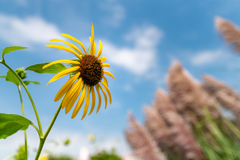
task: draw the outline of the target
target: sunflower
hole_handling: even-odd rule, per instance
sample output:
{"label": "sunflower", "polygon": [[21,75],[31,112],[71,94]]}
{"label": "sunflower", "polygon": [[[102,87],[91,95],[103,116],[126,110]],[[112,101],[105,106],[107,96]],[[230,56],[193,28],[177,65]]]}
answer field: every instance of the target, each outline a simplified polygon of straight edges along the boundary
{"label": "sunflower", "polygon": [[85,100],[84,109],[82,119],[86,116],[89,107],[90,97],[92,97],[92,103],[89,115],[92,113],[95,107],[96,93],[98,97],[98,104],[96,112],[97,114],[99,110],[101,105],[101,96],[100,91],[103,93],[105,102],[105,110],[107,107],[107,94],[108,94],[110,105],[112,101],[111,94],[108,87],[108,83],[105,75],[110,76],[115,79],[112,73],[103,69],[103,67],[110,67],[109,63],[103,63],[108,59],[104,56],[100,57],[102,52],[102,43],[103,42],[99,41],[99,49],[96,55],[96,45],[94,41],[94,31],[93,24],[91,24],[91,37],[89,37],[91,43],[90,46],[90,52],[86,51],[85,47],[80,41],[73,37],[67,34],[60,34],[63,36],[78,43],[82,47],[83,53],[79,48],[73,44],[69,42],[63,40],[55,39],[51,39],[50,41],[58,42],[62,42],[71,48],[61,45],[51,44],[45,45],[45,46],[59,49],[67,51],[75,55],[78,58],[75,60],[59,60],[49,63],[42,68],[44,69],[54,64],[59,63],[69,63],[71,67],[63,70],[57,74],[49,81],[47,85],[51,82],[55,81],[69,74],[73,76],[65,83],[55,96],[54,100],[55,102],[59,100],[64,96],[62,103],[62,109],[66,108],[65,109],[66,114],[71,110],[77,100],[76,106],[73,111],[71,118],[74,118],[78,113],[82,106]]}

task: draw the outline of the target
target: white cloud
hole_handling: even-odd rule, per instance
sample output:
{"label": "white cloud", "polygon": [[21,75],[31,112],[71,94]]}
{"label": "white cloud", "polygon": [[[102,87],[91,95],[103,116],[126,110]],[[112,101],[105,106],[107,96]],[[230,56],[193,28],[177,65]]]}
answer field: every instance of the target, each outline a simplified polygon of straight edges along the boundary
{"label": "white cloud", "polygon": [[124,37],[127,42],[133,42],[133,45],[134,44],[132,48],[128,47],[126,47],[120,48],[107,41],[104,41],[104,44],[103,51],[106,56],[110,62],[110,63],[114,63],[114,64],[124,68],[133,73],[137,75],[142,75],[146,73],[152,68],[156,66],[156,60],[157,48],[156,48],[159,43],[161,38],[162,38],[163,34],[157,27],[153,26],[143,26],[139,27],[136,27],[133,31],[129,33]]}
{"label": "white cloud", "polygon": [[223,51],[219,50],[215,50],[211,51],[204,51],[196,53],[196,55],[191,58],[191,63],[194,65],[199,66],[209,64],[214,62],[224,56],[224,55]]}
{"label": "white cloud", "polygon": [[6,15],[0,14],[0,39],[4,40],[12,45],[22,45],[39,44],[44,44],[48,43],[50,39],[55,38],[61,38],[60,33],[61,35],[61,33],[57,27],[57,26],[53,24],[46,21],[40,17],[29,17],[22,19],[17,17]]}
{"label": "white cloud", "polygon": [[125,10],[123,6],[118,3],[114,0],[106,0],[105,3],[101,3],[100,7],[107,12],[107,16],[103,17],[102,22],[104,22],[104,24],[111,25],[117,27],[121,24],[122,21],[125,17]]}

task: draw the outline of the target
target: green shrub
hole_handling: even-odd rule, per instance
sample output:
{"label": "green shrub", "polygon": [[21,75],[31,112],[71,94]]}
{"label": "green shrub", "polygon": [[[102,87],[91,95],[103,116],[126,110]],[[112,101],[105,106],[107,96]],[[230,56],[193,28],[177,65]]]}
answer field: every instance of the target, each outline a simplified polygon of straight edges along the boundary
{"label": "green shrub", "polygon": [[114,149],[111,149],[113,150],[109,153],[105,151],[103,151],[95,155],[91,156],[91,160],[121,160],[121,158],[117,155],[116,154]]}

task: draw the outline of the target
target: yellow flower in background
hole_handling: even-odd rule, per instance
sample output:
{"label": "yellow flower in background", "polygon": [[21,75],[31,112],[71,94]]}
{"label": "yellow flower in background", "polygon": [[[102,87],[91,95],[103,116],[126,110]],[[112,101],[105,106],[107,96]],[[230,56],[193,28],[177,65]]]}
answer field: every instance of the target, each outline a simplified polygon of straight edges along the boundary
{"label": "yellow flower in background", "polygon": [[48,157],[46,156],[42,156],[38,159],[41,160],[48,160]]}
{"label": "yellow flower in background", "polygon": [[91,142],[95,140],[95,138],[93,134],[89,134],[88,137],[89,141],[91,141]]}
{"label": "yellow flower in background", "polygon": [[96,113],[99,111],[101,104],[101,96],[100,91],[103,93],[105,101],[105,110],[107,106],[107,94],[108,94],[110,105],[112,101],[111,93],[108,88],[108,84],[107,80],[105,76],[106,75],[110,76],[115,79],[113,74],[103,69],[103,67],[110,67],[109,63],[103,63],[108,59],[104,56],[100,57],[102,52],[102,43],[103,42],[99,41],[99,49],[96,55],[96,45],[94,41],[94,31],[93,24],[91,24],[91,37],[89,37],[91,43],[90,48],[90,53],[87,52],[84,46],[80,41],[73,37],[67,34],[60,34],[63,36],[78,43],[82,47],[83,53],[79,48],[73,44],[69,42],[62,40],[56,39],[52,39],[49,41],[62,42],[72,48],[69,48],[61,45],[51,44],[45,45],[45,46],[59,49],[67,51],[73,54],[77,57],[77,60],[59,60],[55,61],[43,66],[43,70],[44,69],[54,64],[59,63],[67,63],[71,64],[71,67],[63,70],[57,74],[49,81],[47,85],[51,82],[55,81],[69,74],[73,75],[62,87],[55,96],[54,100],[55,102],[61,99],[65,94],[62,104],[62,109],[66,108],[65,109],[66,114],[71,110],[76,101],[78,101],[73,111],[71,118],[74,118],[78,113],[84,102],[85,101],[84,109],[82,119],[86,116],[89,107],[90,95],[92,98],[92,103],[89,115],[93,112],[95,107],[96,95],[97,92],[98,98],[98,105]]}

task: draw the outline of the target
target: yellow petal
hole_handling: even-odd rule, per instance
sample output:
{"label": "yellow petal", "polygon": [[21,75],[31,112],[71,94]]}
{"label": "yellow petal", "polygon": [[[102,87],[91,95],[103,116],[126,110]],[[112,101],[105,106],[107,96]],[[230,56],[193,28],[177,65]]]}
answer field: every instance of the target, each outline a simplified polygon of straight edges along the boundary
{"label": "yellow petal", "polygon": [[91,23],[91,47],[90,51],[91,55],[94,55],[95,54],[94,49],[94,32],[93,23]]}
{"label": "yellow petal", "polygon": [[68,92],[64,98],[62,104],[62,108],[64,108],[68,106],[69,102],[70,102],[72,97],[77,90],[79,85],[78,84],[79,81],[81,81],[81,79],[79,80],[74,84],[73,85]]}
{"label": "yellow petal", "polygon": [[[99,40],[99,49],[96,57],[99,58],[102,52],[102,48],[103,48],[101,40]],[[102,56],[100,59],[101,61]],[[106,58],[106,57],[105,56],[105,58]]]}
{"label": "yellow petal", "polygon": [[83,116],[82,116],[81,120],[84,119],[85,115],[86,116],[88,109],[90,99],[90,95],[89,86],[87,86],[87,96],[84,108]]}
{"label": "yellow petal", "polygon": [[80,97],[76,106],[74,109],[73,113],[71,118],[74,118],[76,116],[80,109],[84,101],[86,92],[86,85],[84,85],[84,87]]}
{"label": "yellow petal", "polygon": [[94,45],[93,54],[94,56],[96,52],[96,43],[94,41]]}
{"label": "yellow petal", "polygon": [[110,67],[110,64],[106,63],[102,63],[102,67]]}
{"label": "yellow petal", "polygon": [[95,105],[95,93],[94,88],[95,87],[91,86],[92,98],[92,104],[89,115],[91,115],[92,111],[93,112]]}
{"label": "yellow petal", "polygon": [[115,78],[111,72],[104,70],[103,73],[110,76],[115,79]]}
{"label": "yellow petal", "polygon": [[108,82],[105,76],[103,76],[104,82],[108,87]]}
{"label": "yellow petal", "polygon": [[[95,55],[96,49],[96,43],[94,41],[94,45],[93,52],[90,51],[90,55]],[[92,43],[91,38],[90,36],[89,38],[91,43]]]}
{"label": "yellow petal", "polygon": [[107,96],[105,92],[101,86],[100,84],[99,86],[102,91],[104,95],[105,103],[105,110],[107,107]]}
{"label": "yellow petal", "polygon": [[110,105],[112,103],[112,99],[110,91],[107,85],[101,80],[102,84],[103,82],[104,87],[108,94],[109,98]]}
{"label": "yellow petal", "polygon": [[67,105],[65,110],[65,114],[66,114],[71,110],[79,95],[81,91],[82,85],[83,84],[82,80],[80,80],[76,83],[77,87],[70,99],[69,103]]}
{"label": "yellow petal", "polygon": [[63,40],[55,39],[51,39],[50,41],[62,42],[66,44],[72,48],[77,51],[82,55],[84,56],[84,55],[80,49],[78,47],[71,43]]}
{"label": "yellow petal", "polygon": [[58,92],[55,97],[54,100],[55,102],[62,98],[62,97],[69,89],[79,76],[81,74],[79,72],[76,74],[67,81]]}
{"label": "yellow petal", "polygon": [[99,59],[101,62],[102,63],[108,59],[104,56],[103,56]]}
{"label": "yellow petal", "polygon": [[42,69],[44,69],[54,64],[59,63],[67,63],[79,65],[81,63],[77,61],[67,60],[56,60],[58,61],[54,61],[43,66]]}
{"label": "yellow petal", "polygon": [[76,42],[80,45],[81,45],[85,53],[86,56],[87,54],[87,53],[84,45],[77,39],[70,35],[62,33],[61,35],[72,40]]}
{"label": "yellow petal", "polygon": [[82,59],[82,58],[77,52],[70,48],[64,46],[52,44],[49,44],[44,46],[49,47],[50,47],[63,50],[67,51],[74,54],[76,56],[80,59]]}
{"label": "yellow petal", "polygon": [[63,70],[57,74],[51,79],[50,80],[47,85],[52,82],[57,80],[70,73],[79,69],[80,67],[79,66],[75,66],[75,67],[68,68]]}
{"label": "yellow petal", "polygon": [[97,109],[96,113],[98,113],[99,110],[101,105],[101,96],[99,90],[100,89],[96,86],[94,87],[96,88],[98,95],[98,100],[99,100]]}

